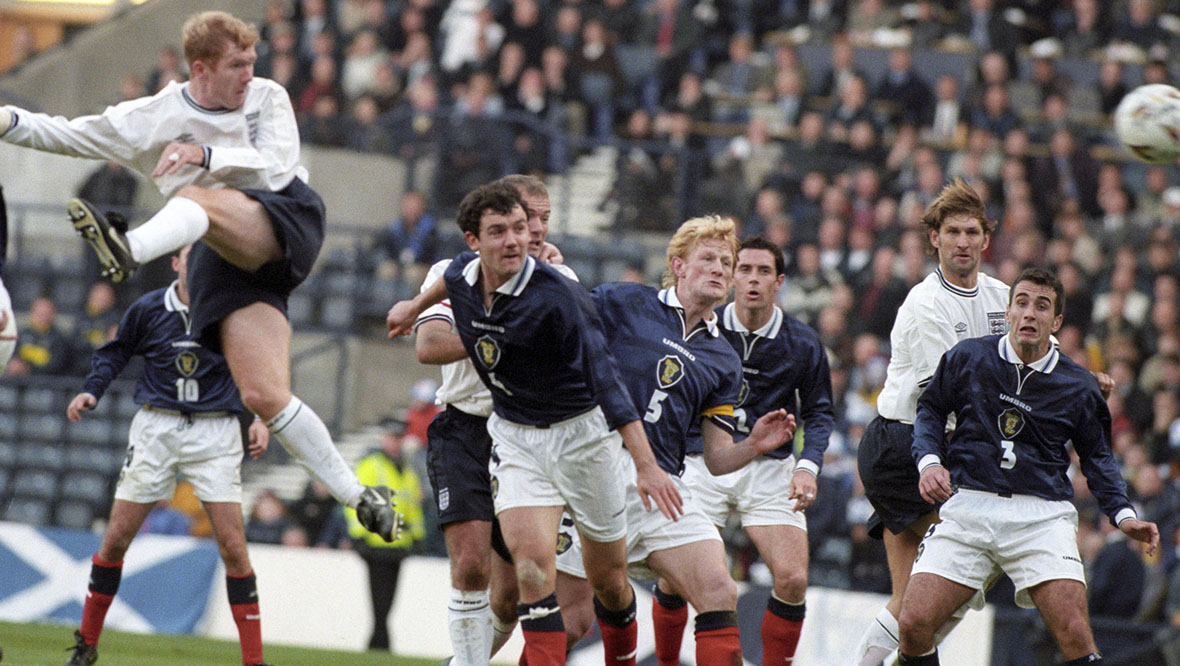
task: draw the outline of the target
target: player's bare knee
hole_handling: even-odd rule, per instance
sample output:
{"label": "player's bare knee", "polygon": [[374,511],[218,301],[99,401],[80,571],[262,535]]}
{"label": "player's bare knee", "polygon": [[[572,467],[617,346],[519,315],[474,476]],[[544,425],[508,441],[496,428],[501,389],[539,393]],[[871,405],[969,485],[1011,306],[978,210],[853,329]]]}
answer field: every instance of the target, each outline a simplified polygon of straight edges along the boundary
{"label": "player's bare knee", "polygon": [[249,410],[258,415],[264,420],[269,420],[280,413],[291,401],[288,395],[284,401],[284,396],[279,392],[248,379],[245,379],[239,383],[239,388],[243,402]]}
{"label": "player's bare knee", "polygon": [[522,594],[529,593],[535,594],[542,590],[552,587],[552,577],[547,574],[546,567],[537,559],[524,556],[517,556],[516,570],[517,580]]}
{"label": "player's bare knee", "polygon": [[737,590],[736,585],[729,575],[724,576],[707,576],[696,584],[697,589],[692,596],[696,598],[694,605],[702,612],[720,610],[736,610],[737,598]]}
{"label": "player's bare knee", "polygon": [[784,571],[778,572],[774,577],[774,594],[780,599],[789,603],[799,603],[804,600],[807,586],[807,575],[805,570],[794,568],[790,568]]}
{"label": "player's bare knee", "polygon": [[479,558],[475,552],[464,552],[458,557],[453,559],[452,566],[452,581],[456,588],[469,591],[486,589],[489,583],[490,575],[486,558]]}
{"label": "player's bare knee", "polygon": [[932,643],[935,628],[929,618],[912,604],[904,604],[898,621],[899,625],[900,643],[903,651],[912,654],[920,654],[929,650]]}

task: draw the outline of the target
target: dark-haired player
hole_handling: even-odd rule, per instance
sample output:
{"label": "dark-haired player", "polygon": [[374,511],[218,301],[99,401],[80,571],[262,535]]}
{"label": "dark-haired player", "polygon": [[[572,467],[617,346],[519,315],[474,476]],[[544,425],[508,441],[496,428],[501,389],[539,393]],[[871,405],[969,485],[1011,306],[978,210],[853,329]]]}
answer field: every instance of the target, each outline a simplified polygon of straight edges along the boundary
{"label": "dark-haired player", "polygon": [[635,597],[626,576],[624,479],[619,474],[620,444],[625,441],[637,471],[639,495],[671,518],[679,512],[680,498],[673,484],[659,468],[603,335],[602,323],[586,289],[528,255],[529,232],[525,208],[516,189],[502,182],[476,188],[461,201],[458,221],[470,248],[479,253],[462,253],[449,265],[439,286],[393,307],[387,319],[392,336],[406,332],[424,308],[449,296],[457,331],[482,381],[492,392],[493,412],[487,425],[493,441],[492,468],[493,500],[507,546],[514,560],[520,596],[518,613],[525,638],[525,659],[534,666],[565,663],[566,633],[555,595],[555,549],[562,509],[568,505],[586,550],[587,577],[604,612],[634,615]]}
{"label": "dark-haired player", "polygon": [[[1071,503],[1070,446],[1076,451],[1089,488],[1112,523],[1130,538],[1146,543],[1149,556],[1159,547],[1157,525],[1137,519],[1110,445],[1110,414],[1097,381],[1089,372],[1058,351],[1049,338],[1061,326],[1065,292],[1056,276],[1042,269],[1026,269],[1012,285],[1006,316],[1009,332],[963,341],[946,353],[918,402],[912,456],[920,472],[920,493],[929,502],[942,502],[940,523],[932,526],[923,541],[903,601],[900,623],[901,665],[937,666],[934,634],[957,609],[980,591],[998,568],[1014,580],[1018,605],[1038,608],[1069,666],[1101,662],[1089,625],[1084,570],[1077,546],[1077,511]],[[953,412],[958,421],[949,441],[945,437],[946,421]]]}

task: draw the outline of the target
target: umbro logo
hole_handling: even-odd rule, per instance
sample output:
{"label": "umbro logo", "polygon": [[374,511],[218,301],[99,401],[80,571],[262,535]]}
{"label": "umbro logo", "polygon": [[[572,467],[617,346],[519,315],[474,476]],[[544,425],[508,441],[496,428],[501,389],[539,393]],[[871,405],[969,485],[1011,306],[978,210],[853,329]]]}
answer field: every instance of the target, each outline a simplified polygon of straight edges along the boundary
{"label": "umbro logo", "polygon": [[966,332],[968,328],[966,322],[959,322],[954,326],[954,330],[958,333],[961,334]]}
{"label": "umbro logo", "polygon": [[1073,561],[1079,564],[1082,564],[1082,561],[1077,557],[1069,555],[1063,555],[1062,558],[1066,560]]}

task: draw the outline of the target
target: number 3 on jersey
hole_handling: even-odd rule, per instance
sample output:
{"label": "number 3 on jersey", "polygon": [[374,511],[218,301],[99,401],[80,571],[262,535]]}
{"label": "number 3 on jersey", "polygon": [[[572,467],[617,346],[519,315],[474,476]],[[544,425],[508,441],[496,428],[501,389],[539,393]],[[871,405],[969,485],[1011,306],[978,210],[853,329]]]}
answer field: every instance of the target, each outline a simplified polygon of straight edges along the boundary
{"label": "number 3 on jersey", "polygon": [[1015,466],[1017,459],[1014,449],[1015,445],[1013,441],[1007,440],[1001,440],[1002,452],[1000,465],[1002,469],[1011,469]]}

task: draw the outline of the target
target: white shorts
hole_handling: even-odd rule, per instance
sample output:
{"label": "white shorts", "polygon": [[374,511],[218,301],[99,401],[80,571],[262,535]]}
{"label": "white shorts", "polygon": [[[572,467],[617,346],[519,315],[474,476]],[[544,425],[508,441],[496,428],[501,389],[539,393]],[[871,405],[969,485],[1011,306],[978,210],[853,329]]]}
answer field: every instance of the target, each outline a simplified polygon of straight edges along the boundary
{"label": "white shorts", "polygon": [[911,573],[932,573],[977,590],[984,590],[997,567],[1007,574],[1015,584],[1017,605],[1026,608],[1034,608],[1028,591],[1043,582],[1062,579],[1076,580],[1085,584],[1085,576],[1076,541],[1078,519],[1076,510],[1069,501],[1052,501],[1028,495],[1014,495],[1008,499],[989,492],[961,489],[940,508],[941,523],[934,524],[921,543]]}
{"label": "white shorts", "polygon": [[178,475],[182,475],[193,485],[195,495],[204,502],[241,502],[242,497],[240,472],[243,453],[240,422],[236,416],[193,416],[192,420],[184,416],[145,408],[139,410],[133,418],[130,430],[127,458],[118,480],[114,498],[137,503],[152,503],[173,498]]}
{"label": "white shorts", "polygon": [[774,525],[789,525],[807,531],[805,513],[794,511],[795,500],[788,499],[788,491],[795,465],[793,455],[783,459],[760,457],[734,472],[717,476],[708,471],[702,455],[688,455],[685,460],[684,481],[692,491],[696,503],[717,527],[724,526],[730,510],[738,513],[742,527]]}
{"label": "white shorts", "polygon": [[621,437],[607,427],[601,408],[597,408],[544,429],[516,424],[494,414],[489,418],[488,431],[494,441],[489,465],[495,514],[517,507],[565,506],[583,534],[599,542],[609,542],[625,537],[627,529],[623,497],[623,481],[619,471],[619,459],[624,456]]}
{"label": "white shorts", "polygon": [[[626,481],[627,555],[629,576],[643,580],[659,578],[658,574],[647,565],[647,558],[651,553],[701,541],[722,541],[719,532],[698,505],[689,489],[680,477],[671,476],[683,500],[682,514],[676,522],[666,518],[653,502],[650,512],[645,510],[637,489],[636,469],[630,455],[623,453],[621,473]],[[586,578],[579,541],[575,536],[567,549],[562,550],[563,540],[559,538],[557,561],[557,569],[572,576]]]}

